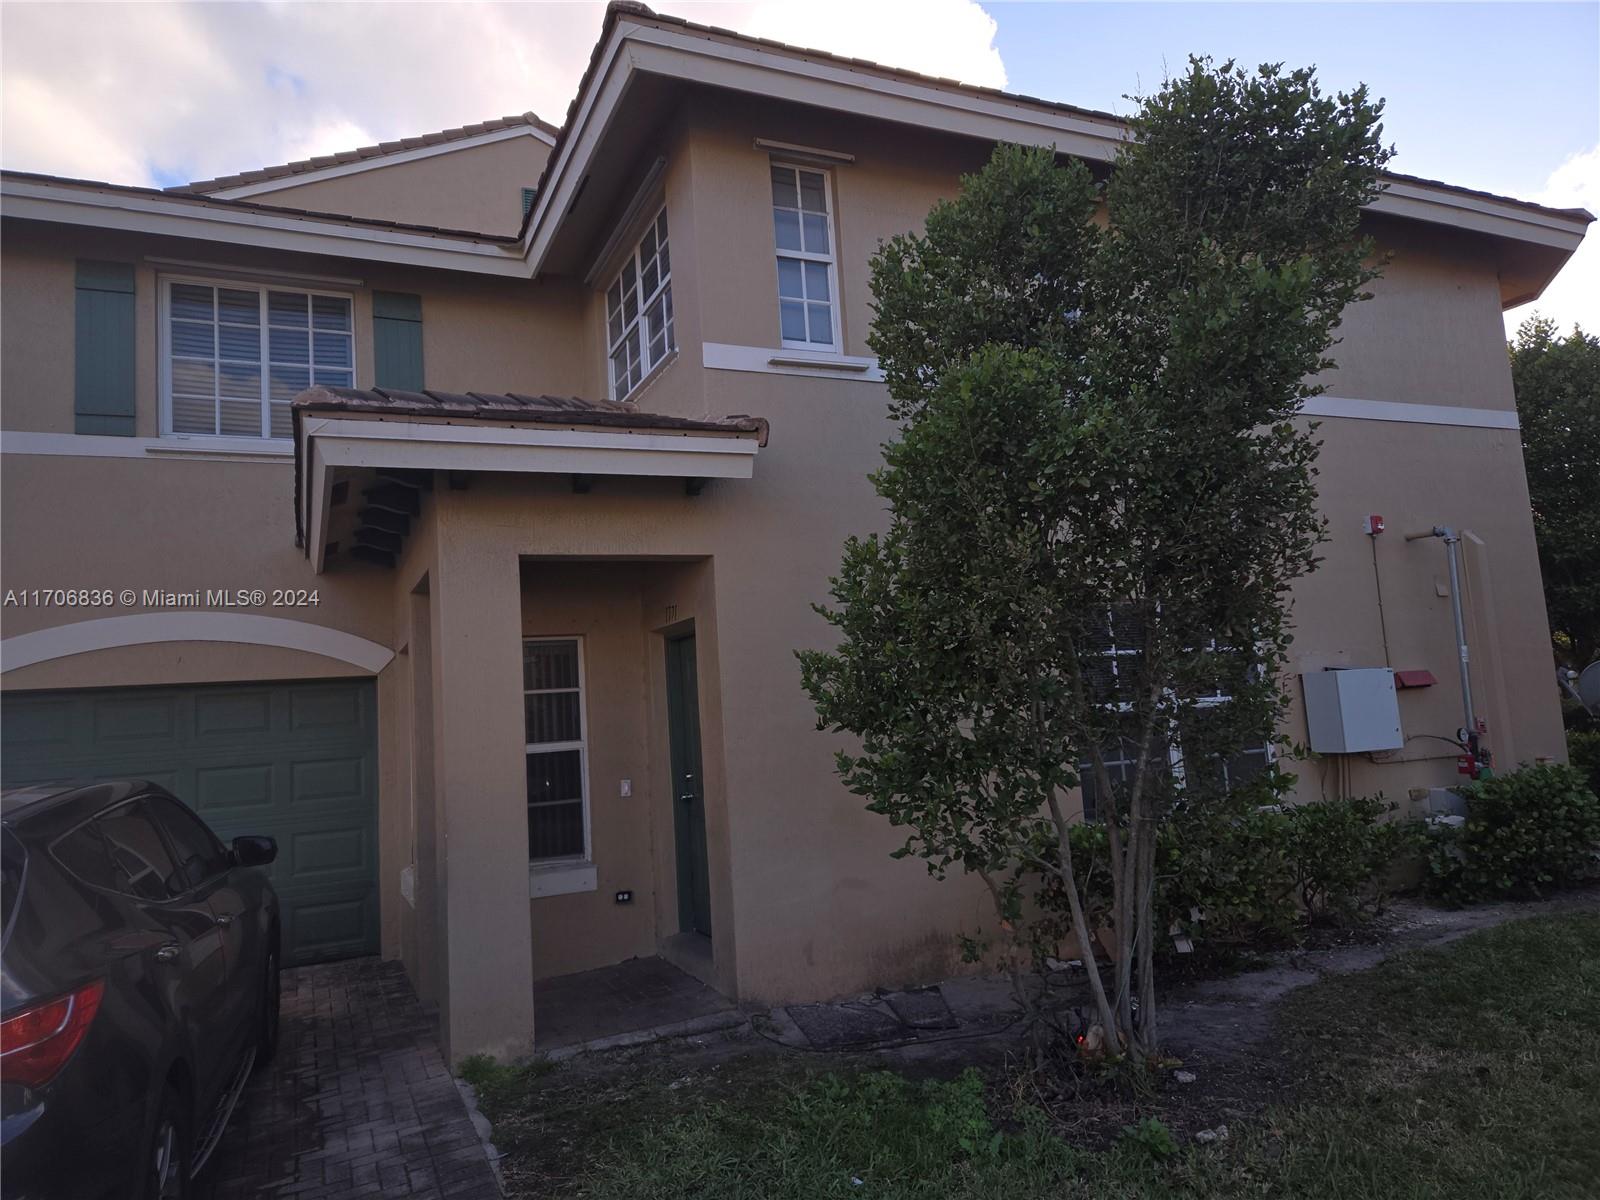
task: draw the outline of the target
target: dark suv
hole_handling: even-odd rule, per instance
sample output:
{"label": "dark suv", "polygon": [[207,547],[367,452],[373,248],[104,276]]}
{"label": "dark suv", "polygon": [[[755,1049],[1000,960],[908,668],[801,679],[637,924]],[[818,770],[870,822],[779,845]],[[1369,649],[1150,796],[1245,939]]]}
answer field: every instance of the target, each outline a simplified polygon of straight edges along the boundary
{"label": "dark suv", "polygon": [[226,849],[195,814],[160,787],[144,782],[117,782],[70,788],[34,786],[0,795],[0,1150],[5,1200],[186,1197],[214,1147],[253,1066],[275,1049],[278,1018],[279,915],[276,894],[258,866],[274,861],[277,845],[269,838],[238,838]]}

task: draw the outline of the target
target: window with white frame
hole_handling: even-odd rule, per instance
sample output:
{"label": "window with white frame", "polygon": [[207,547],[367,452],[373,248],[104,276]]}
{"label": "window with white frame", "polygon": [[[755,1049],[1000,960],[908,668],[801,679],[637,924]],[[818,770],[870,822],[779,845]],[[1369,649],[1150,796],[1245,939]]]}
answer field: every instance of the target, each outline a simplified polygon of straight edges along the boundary
{"label": "window with white frame", "polygon": [[838,313],[834,247],[828,173],[823,170],[774,162],[771,167],[772,205],[777,264],[781,342],[785,347],[832,351],[838,348]]}
{"label": "window with white frame", "polygon": [[647,375],[676,349],[667,220],[663,207],[606,291],[607,341],[612,398],[622,400],[638,386]]}
{"label": "window with white frame", "polygon": [[[1151,748],[1153,754],[1165,754],[1169,768],[1180,780],[1189,772],[1208,775],[1208,782],[1230,788],[1245,782],[1266,768],[1273,761],[1270,741],[1243,747],[1230,757],[1188,760],[1184,752],[1185,739],[1204,743],[1209,716],[1219,715],[1232,698],[1220,678],[1206,694],[1196,697],[1181,719],[1176,744]],[[1136,665],[1142,646],[1142,630],[1136,618],[1125,611],[1112,610],[1089,647],[1090,660],[1084,671],[1091,694],[1101,698],[1109,709],[1132,717]],[[1118,788],[1131,782],[1137,770],[1138,732],[1129,721],[1125,731],[1101,746],[1101,756],[1111,784]],[[1079,763],[1085,820],[1096,820],[1105,801],[1090,759]],[[1204,649],[1226,659],[1226,649],[1213,639]]]}
{"label": "window with white frame", "polygon": [[352,303],[350,295],[233,283],[169,279],[163,281],[163,432],[179,434],[282,438],[291,436],[290,400],[313,385],[352,386],[354,357]]}
{"label": "window with white frame", "polygon": [[528,853],[531,863],[586,859],[588,855],[587,757],[580,644],[577,638],[528,638],[523,641],[523,656],[528,824]]}

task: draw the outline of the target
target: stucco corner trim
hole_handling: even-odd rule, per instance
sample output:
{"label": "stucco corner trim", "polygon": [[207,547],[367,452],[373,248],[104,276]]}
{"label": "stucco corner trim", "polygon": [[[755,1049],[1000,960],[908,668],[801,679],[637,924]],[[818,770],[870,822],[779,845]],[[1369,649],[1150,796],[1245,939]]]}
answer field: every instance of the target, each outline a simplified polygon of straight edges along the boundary
{"label": "stucco corner trim", "polygon": [[597,891],[597,869],[591,861],[553,864],[529,864],[529,896],[535,898]]}
{"label": "stucco corner trim", "polygon": [[267,646],[301,651],[344,662],[375,675],[395,656],[392,650],[376,642],[310,622],[236,612],[174,611],[168,610],[74,622],[0,639],[0,672],[7,672],[47,661],[105,649],[170,642],[224,642]]}

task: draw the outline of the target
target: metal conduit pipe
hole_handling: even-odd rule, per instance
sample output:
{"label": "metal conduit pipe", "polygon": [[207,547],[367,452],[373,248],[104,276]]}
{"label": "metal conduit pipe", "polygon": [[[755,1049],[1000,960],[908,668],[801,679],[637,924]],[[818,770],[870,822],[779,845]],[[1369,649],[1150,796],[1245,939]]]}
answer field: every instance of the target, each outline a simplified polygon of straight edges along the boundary
{"label": "metal conduit pipe", "polygon": [[1451,526],[1436,525],[1426,532],[1407,534],[1406,541],[1434,538],[1442,538],[1446,549],[1452,612],[1458,655],[1458,663],[1466,737],[1471,738],[1478,732],[1471,687],[1469,651],[1465,628],[1464,615],[1460,592],[1460,536]]}

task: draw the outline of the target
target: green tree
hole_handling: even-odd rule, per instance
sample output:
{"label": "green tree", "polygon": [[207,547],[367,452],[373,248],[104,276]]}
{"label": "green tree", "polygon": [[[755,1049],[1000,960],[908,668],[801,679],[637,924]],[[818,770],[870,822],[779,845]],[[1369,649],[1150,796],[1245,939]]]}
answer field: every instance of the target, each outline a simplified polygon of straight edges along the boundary
{"label": "green tree", "polygon": [[[1088,773],[1100,799],[1113,892],[1110,971],[1085,954],[1095,1014],[1088,1042],[1149,1057],[1157,1047],[1152,921],[1156,832],[1173,808],[1226,790],[1228,755],[1272,735],[1284,698],[1277,674],[1289,639],[1285,610],[1292,580],[1312,569],[1323,528],[1315,508],[1313,435],[1292,420],[1326,361],[1339,315],[1369,280],[1358,214],[1379,191],[1381,108],[1362,91],[1327,98],[1309,71],[1241,70],[1192,59],[1187,72],[1142,103],[1130,137],[1103,186],[1081,162],[1008,145],[928,216],[923,233],[891,239],[871,265],[877,319],[869,341],[883,368],[898,431],[872,481],[890,509],[886,533],[849,539],[823,615],[841,635],[835,651],[801,653],[803,679],[824,728],[856,735],[860,747],[837,760],[845,784],[908,834],[898,855],[919,855],[937,877],[958,868],[986,882],[1016,968],[1041,885],[1065,891],[1078,945],[1094,945],[1070,851],[1071,792]],[[1171,746],[1181,746],[1183,771],[1172,771]]]}
{"label": "green tree", "polygon": [[1576,327],[1563,339],[1552,321],[1534,316],[1521,325],[1509,348],[1546,603],[1558,654],[1572,667],[1580,669],[1600,655],[1600,340]]}

